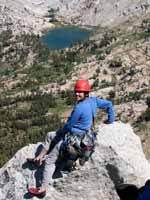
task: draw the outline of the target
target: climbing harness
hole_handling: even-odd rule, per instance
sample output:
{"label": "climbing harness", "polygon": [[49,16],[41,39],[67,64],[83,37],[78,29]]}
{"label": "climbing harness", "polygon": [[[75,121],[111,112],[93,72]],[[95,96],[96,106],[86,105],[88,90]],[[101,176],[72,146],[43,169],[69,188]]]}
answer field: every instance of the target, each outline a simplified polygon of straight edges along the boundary
{"label": "climbing harness", "polygon": [[[87,132],[79,135],[80,134],[74,133],[67,133],[64,140],[61,145],[60,150],[60,157],[61,159],[66,161],[66,164],[69,163],[70,167],[73,168],[75,167],[75,163],[78,158],[79,160],[79,164],[82,165],[90,158],[94,151],[95,147],[96,133],[90,130],[90,131]],[[72,163],[72,167],[71,165]]]}
{"label": "climbing harness", "polygon": [[69,157],[73,158],[71,159],[76,159],[76,157],[78,157],[81,153],[81,142],[83,138],[85,135],[86,134],[82,134],[72,133],[68,132],[65,136],[65,137],[61,145],[60,150],[60,155],[61,153],[66,154],[67,152],[67,157],[69,154]]}
{"label": "climbing harness", "polygon": [[95,146],[96,134],[97,136],[96,132],[94,132],[91,130],[89,130],[85,135],[85,136],[81,143],[82,154],[79,159],[79,163],[80,165],[84,165],[85,162],[88,161],[92,154],[93,154],[95,150]]}

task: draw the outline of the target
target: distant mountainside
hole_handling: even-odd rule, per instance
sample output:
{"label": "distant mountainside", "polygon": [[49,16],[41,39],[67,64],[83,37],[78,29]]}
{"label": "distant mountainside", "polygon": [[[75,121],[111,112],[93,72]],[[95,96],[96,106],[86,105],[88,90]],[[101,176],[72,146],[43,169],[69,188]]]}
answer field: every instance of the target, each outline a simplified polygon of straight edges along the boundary
{"label": "distant mountainside", "polygon": [[99,25],[104,26],[117,24],[128,19],[128,17],[134,16],[134,15],[138,16],[149,11],[150,9],[150,0],[107,0],[52,0],[54,1],[46,0],[29,0],[25,1],[17,0],[12,1],[10,0],[1,0],[0,5],[0,21],[1,27],[6,28],[6,26],[11,26],[11,28],[17,32],[21,31],[30,32],[40,32],[41,29],[49,27],[49,18],[48,11],[53,11],[57,20],[69,23],[90,26],[95,26]]}

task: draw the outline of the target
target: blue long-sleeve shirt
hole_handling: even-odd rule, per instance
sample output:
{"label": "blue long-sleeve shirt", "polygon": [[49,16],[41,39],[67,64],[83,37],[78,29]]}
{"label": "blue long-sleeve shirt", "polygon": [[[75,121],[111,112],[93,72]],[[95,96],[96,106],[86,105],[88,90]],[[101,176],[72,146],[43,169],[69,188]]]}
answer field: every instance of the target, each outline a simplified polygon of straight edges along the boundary
{"label": "blue long-sleeve shirt", "polygon": [[71,114],[63,128],[63,134],[64,134],[69,131],[70,132],[82,133],[88,131],[91,127],[93,122],[93,118],[97,115],[96,114],[97,109],[105,109],[107,113],[108,117],[108,123],[112,123],[114,120],[114,111],[113,106],[111,101],[105,100],[95,97],[89,97],[82,101],[79,101],[74,108]]}

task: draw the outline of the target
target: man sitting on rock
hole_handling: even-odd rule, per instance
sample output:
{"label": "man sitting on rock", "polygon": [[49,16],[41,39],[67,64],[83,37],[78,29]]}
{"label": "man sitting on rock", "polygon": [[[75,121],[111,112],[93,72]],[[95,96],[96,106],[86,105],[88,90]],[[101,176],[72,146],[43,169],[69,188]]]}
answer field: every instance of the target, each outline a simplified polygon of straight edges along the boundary
{"label": "man sitting on rock", "polygon": [[[86,154],[86,150],[88,151],[93,143],[94,137],[92,134],[91,128],[95,117],[97,109],[105,109],[108,115],[108,119],[104,122],[109,124],[114,122],[114,112],[113,107],[111,101],[105,100],[95,97],[89,97],[89,93],[91,89],[88,80],[78,80],[75,85],[74,90],[76,104],[71,114],[63,128],[55,133],[52,133],[47,135],[45,144],[43,144],[43,148],[41,152],[33,161],[41,163],[46,154],[48,154],[45,161],[43,176],[42,184],[40,188],[29,188],[29,192],[34,195],[45,195],[48,184],[52,185],[54,181],[52,177],[56,168],[56,162],[61,152],[69,152],[71,156],[74,156],[74,148],[79,154],[82,153],[86,156],[81,157],[80,164],[84,164],[84,162],[88,160],[88,154]],[[81,148],[85,150],[85,152],[81,152]]]}

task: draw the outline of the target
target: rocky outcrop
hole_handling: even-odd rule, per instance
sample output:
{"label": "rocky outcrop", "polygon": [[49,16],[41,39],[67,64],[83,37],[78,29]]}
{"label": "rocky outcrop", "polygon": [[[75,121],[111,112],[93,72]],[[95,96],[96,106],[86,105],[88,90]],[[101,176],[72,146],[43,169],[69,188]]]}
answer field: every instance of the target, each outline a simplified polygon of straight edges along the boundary
{"label": "rocky outcrop", "polygon": [[[139,186],[143,185],[150,176],[150,166],[143,153],[139,137],[134,134],[130,125],[119,122],[114,122],[116,123],[108,125],[100,124],[97,128],[98,132],[96,150],[92,157],[92,159],[83,166],[76,165],[78,169],[65,176],[57,181],[54,187],[50,187],[45,198],[43,199],[60,200],[58,199],[72,200],[96,199],[119,200],[119,198],[114,187],[122,183],[131,183]],[[31,144],[23,148],[15,154],[16,155],[0,169],[0,200],[5,200],[3,199],[12,200],[29,199],[30,197],[27,191],[28,186],[35,185],[35,180],[40,181],[42,168],[36,168],[26,163],[26,158],[34,156],[37,148],[40,144]],[[32,198],[36,200],[36,197]]]}

